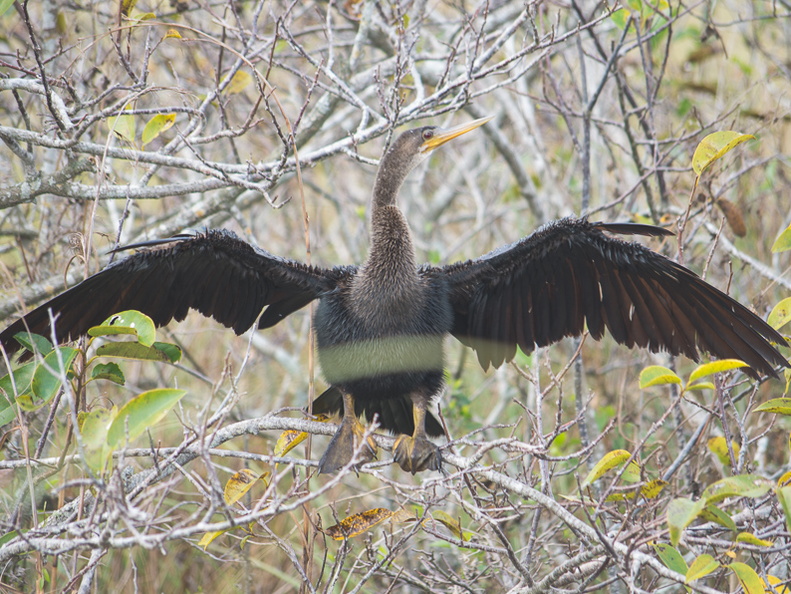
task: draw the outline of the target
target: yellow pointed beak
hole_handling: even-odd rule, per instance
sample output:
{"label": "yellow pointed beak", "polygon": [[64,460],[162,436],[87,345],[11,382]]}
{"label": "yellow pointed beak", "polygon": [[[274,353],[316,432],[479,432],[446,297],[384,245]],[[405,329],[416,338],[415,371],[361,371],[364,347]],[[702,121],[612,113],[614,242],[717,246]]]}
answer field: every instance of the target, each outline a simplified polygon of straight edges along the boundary
{"label": "yellow pointed beak", "polygon": [[493,119],[493,115],[488,117],[481,118],[447,129],[435,129],[432,137],[427,139],[420,148],[421,152],[428,152],[433,150],[458,137],[479,127]]}

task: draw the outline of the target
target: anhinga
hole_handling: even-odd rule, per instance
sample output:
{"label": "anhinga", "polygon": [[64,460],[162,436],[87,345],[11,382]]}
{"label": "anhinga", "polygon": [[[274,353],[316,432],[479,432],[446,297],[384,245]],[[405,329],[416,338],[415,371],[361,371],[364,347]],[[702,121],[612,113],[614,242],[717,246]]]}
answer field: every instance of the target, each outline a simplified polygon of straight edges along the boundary
{"label": "anhinga", "polygon": [[440,450],[427,438],[443,434],[440,424],[426,408],[443,388],[443,342],[448,333],[474,349],[483,368],[513,359],[517,345],[525,352],[583,332],[585,325],[594,339],[601,338],[606,327],[618,343],[681,354],[698,361],[699,349],[720,357],[744,360],[748,376],[776,375],[774,367],[790,365],[769,341],[784,344],[783,337],[753,313],[682,266],[641,245],[613,238],[604,233],[666,235],[668,231],[647,225],[595,223],[584,219],[565,219],[548,224],[529,236],[474,260],[443,266],[417,265],[408,225],[395,200],[407,174],[434,149],[488,121],[481,119],[447,130],[431,126],[409,130],[398,137],[382,158],[373,191],[368,259],[360,266],[321,268],[278,257],[245,242],[227,230],[212,230],[129,246],[141,249],[35,309],[0,333],[0,342],[8,352],[20,348],[12,337],[23,330],[49,335],[50,309],[56,318],[56,335],[59,341],[77,337],[118,311],[134,309],[149,315],[158,326],[183,318],[193,308],[241,334],[258,321],[258,328],[267,328],[316,299],[315,330],[319,361],[330,388],[315,400],[313,412],[342,412],[342,423],[321,461],[319,469],[329,473],[349,463],[356,446],[372,455],[373,443],[362,444],[364,432],[358,417],[377,418],[380,426],[399,435],[394,448],[394,459],[408,472],[440,468]]}

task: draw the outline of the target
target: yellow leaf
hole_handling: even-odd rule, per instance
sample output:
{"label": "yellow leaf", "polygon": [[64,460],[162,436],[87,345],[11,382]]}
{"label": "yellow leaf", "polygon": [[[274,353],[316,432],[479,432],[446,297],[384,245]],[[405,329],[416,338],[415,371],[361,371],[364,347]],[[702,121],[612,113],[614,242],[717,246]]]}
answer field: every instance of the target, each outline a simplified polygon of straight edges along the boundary
{"label": "yellow leaf", "polygon": [[692,162],[692,167],[695,173],[699,175],[709,166],[715,161],[725,155],[735,147],[740,144],[755,137],[751,135],[738,133],[733,131],[720,131],[708,135],[699,143],[693,155]]}
{"label": "yellow leaf", "polygon": [[198,546],[202,546],[205,551],[209,544],[218,537],[227,532],[234,529],[229,527],[229,529],[205,533],[198,543]]}
{"label": "yellow leaf", "polygon": [[688,385],[700,378],[717,373],[722,372],[741,367],[745,367],[746,363],[737,359],[723,359],[700,365],[690,374]]}
{"label": "yellow leaf", "polygon": [[128,16],[131,10],[136,6],[137,0],[121,0],[120,5],[120,11],[123,16]]}
{"label": "yellow leaf", "polygon": [[785,415],[787,416],[791,415],[791,398],[780,397],[780,398],[772,399],[761,404],[754,409],[753,412],[766,412]]}
{"label": "yellow leaf", "polygon": [[283,456],[305,440],[308,436],[308,432],[302,432],[295,430],[285,430],[279,437],[274,448],[274,456],[279,457]]}
{"label": "yellow leaf", "polygon": [[778,237],[772,247],[772,252],[777,253],[785,251],[791,249],[791,225],[788,226]]}
{"label": "yellow leaf", "polygon": [[640,492],[642,496],[646,499],[652,499],[657,497],[668,483],[669,482],[659,479],[655,479],[647,482],[641,487]]}
{"label": "yellow leaf", "polygon": [[233,76],[226,88],[226,92],[229,94],[237,94],[243,91],[246,87],[250,85],[252,81],[252,76],[245,71],[239,70]]}
{"label": "yellow leaf", "polygon": [[776,330],[778,330],[791,320],[791,297],[787,297],[776,304],[767,319],[767,323]]}
{"label": "yellow leaf", "polygon": [[163,132],[169,129],[175,123],[176,117],[175,113],[169,114],[158,114],[148,121],[142,133],[141,139],[144,146],[157,137]]}
{"label": "yellow leaf", "polygon": [[178,39],[182,39],[182,37],[179,32],[175,29],[168,29],[163,39],[167,39],[171,38]]}
{"label": "yellow leaf", "polygon": [[[302,432],[295,430],[285,430],[279,437],[274,448],[274,456],[279,457],[283,456],[305,440],[308,436],[308,432]],[[328,415],[322,414],[315,415],[315,420],[321,422],[327,422],[329,419]]]}
{"label": "yellow leaf", "polygon": [[758,546],[769,547],[773,546],[774,542],[772,541],[761,539],[751,533],[747,532],[742,532],[737,535],[736,540],[737,542],[741,542]]}
{"label": "yellow leaf", "polygon": [[224,493],[224,499],[227,505],[232,505],[244,496],[259,478],[265,483],[270,472],[265,472],[259,475],[253,471],[248,469],[242,469],[234,474],[228,481],[225,486]]}
{"label": "yellow leaf", "polygon": [[681,379],[671,370],[662,366],[649,366],[642,370],[640,374],[639,383],[641,389],[657,385],[672,384],[681,384]]}
{"label": "yellow leaf", "polygon": [[[708,444],[708,449],[717,457],[721,464],[728,466],[731,464],[730,454],[729,454],[727,442],[724,437],[719,436],[709,439]],[[732,441],[731,445],[733,452],[734,458],[738,458],[740,451],[739,445]]]}
{"label": "yellow leaf", "polygon": [[686,573],[686,577],[685,582],[688,584],[711,573],[720,567],[720,564],[710,554],[700,554],[692,563]]}
{"label": "yellow leaf", "polygon": [[607,496],[605,500],[607,502],[616,502],[629,501],[634,500],[637,494],[635,491],[628,491],[624,492],[613,493]]}
{"label": "yellow leaf", "polygon": [[415,513],[410,512],[407,510],[402,508],[392,513],[390,519],[390,523],[397,522],[413,521],[417,519]]}
{"label": "yellow leaf", "polygon": [[[439,522],[449,529],[455,537],[462,541],[466,540],[461,527],[460,519],[451,516],[442,510],[435,510],[430,513],[432,519]],[[430,521],[427,517],[424,521],[424,523]]]}
{"label": "yellow leaf", "polygon": [[130,143],[134,142],[136,124],[134,115],[120,115],[118,116],[108,117],[106,122],[109,129],[116,136]]}
{"label": "yellow leaf", "polygon": [[392,516],[393,512],[383,508],[375,508],[356,514],[347,517],[339,523],[324,530],[325,534],[336,540],[342,540],[355,537],[363,533]]}
{"label": "yellow leaf", "polygon": [[732,570],[737,577],[746,594],[763,594],[765,593],[763,580],[758,575],[749,565],[739,562],[734,562],[726,567]]}
{"label": "yellow leaf", "polygon": [[778,479],[777,484],[777,486],[780,487],[788,486],[791,481],[791,470],[790,470],[786,472]]}
{"label": "yellow leaf", "polygon": [[[767,575],[765,581],[766,589],[766,593],[775,592],[778,594],[789,594],[791,591],[787,586],[783,585],[784,580],[777,577],[773,575]],[[770,589],[774,587],[774,590]]]}
{"label": "yellow leaf", "polygon": [[621,466],[625,461],[631,457],[630,451],[622,450],[616,450],[608,452],[601,460],[599,460],[582,482],[581,487],[585,488],[597,480],[606,473],[614,468]]}

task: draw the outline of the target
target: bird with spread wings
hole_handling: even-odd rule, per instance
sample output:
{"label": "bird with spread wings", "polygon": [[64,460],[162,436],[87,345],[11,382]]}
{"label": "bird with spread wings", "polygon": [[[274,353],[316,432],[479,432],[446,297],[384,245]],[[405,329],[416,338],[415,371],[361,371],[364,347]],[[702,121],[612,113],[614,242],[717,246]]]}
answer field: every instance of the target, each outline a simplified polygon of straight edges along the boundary
{"label": "bird with spread wings", "polygon": [[776,368],[790,365],[773,344],[785,339],[758,316],[681,265],[641,245],[612,237],[619,234],[668,235],[665,229],[642,224],[593,222],[570,218],[552,222],[526,238],[469,261],[440,266],[418,265],[407,222],[395,201],[407,174],[435,149],[487,122],[487,117],[448,130],[428,125],[401,133],[382,158],[373,189],[369,254],[363,265],[322,268],[286,259],[249,244],[228,230],[211,230],[131,245],[139,251],[111,265],[30,312],[0,333],[0,344],[9,353],[21,348],[14,336],[21,331],[49,335],[52,315],[57,341],[75,339],[116,312],[133,309],[145,313],[159,326],[184,318],[192,308],[241,334],[257,323],[259,330],[271,327],[316,299],[315,330],[318,358],[329,388],[313,402],[313,413],[341,413],[342,422],[320,462],[320,471],[333,472],[347,465],[358,450],[366,460],[374,454],[374,441],[366,440],[361,415],[398,435],[394,448],[395,462],[409,472],[441,468],[441,452],[429,438],[444,434],[441,425],[428,409],[444,387],[444,342],[448,334],[474,349],[484,369],[512,360],[518,347],[525,352],[587,331],[596,340],[607,330],[618,343],[699,359],[700,352],[745,361],[745,372],[753,378],[776,375]]}

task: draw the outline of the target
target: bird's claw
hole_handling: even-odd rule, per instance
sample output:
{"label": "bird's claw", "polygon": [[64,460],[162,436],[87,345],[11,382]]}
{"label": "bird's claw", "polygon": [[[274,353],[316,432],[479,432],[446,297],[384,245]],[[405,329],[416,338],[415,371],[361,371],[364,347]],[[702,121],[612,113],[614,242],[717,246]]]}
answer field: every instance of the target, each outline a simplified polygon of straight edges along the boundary
{"label": "bird's claw", "polygon": [[414,437],[406,435],[402,435],[397,438],[393,448],[394,459],[402,469],[413,474],[425,470],[439,471],[441,469],[442,459],[439,448],[425,437]]}
{"label": "bird's claw", "polygon": [[332,439],[319,463],[319,473],[331,473],[336,472],[350,463],[357,451],[358,466],[375,459],[377,447],[372,437],[365,435],[365,428],[356,418],[352,421],[343,420],[338,430]]}

